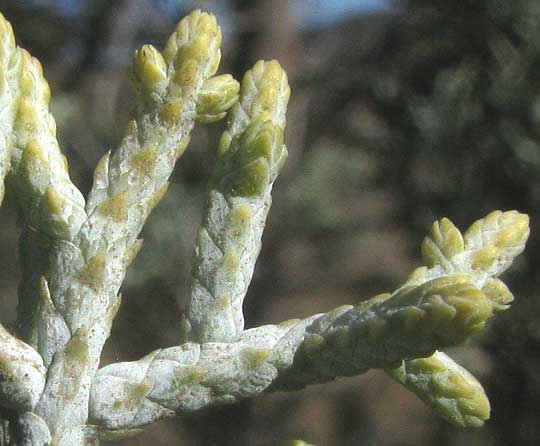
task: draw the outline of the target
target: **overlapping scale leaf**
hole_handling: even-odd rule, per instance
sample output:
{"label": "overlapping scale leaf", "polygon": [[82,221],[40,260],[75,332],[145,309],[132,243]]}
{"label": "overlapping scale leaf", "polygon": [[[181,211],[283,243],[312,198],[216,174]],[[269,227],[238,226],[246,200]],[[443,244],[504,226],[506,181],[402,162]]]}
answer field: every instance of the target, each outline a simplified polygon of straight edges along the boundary
{"label": "overlapping scale leaf", "polygon": [[441,265],[446,270],[450,272],[454,270],[452,263],[452,258],[456,255],[462,253],[464,249],[464,242],[461,233],[450,220],[445,218],[435,222],[432,227],[429,234],[423,241],[421,246],[422,258],[426,265],[430,267],[437,265]]}
{"label": "overlapping scale leaf", "polygon": [[263,194],[266,189],[275,179],[287,156],[287,152],[283,142],[283,128],[269,120],[256,120],[248,125],[244,132],[232,141],[230,150],[225,153],[220,163],[214,181],[220,182],[216,186],[221,190],[234,196],[254,197]]}
{"label": "overlapping scale leaf", "polygon": [[395,319],[401,319],[404,325],[413,327],[417,325],[423,329],[437,331],[440,338],[452,343],[459,342],[484,327],[486,321],[491,315],[493,310],[492,303],[481,290],[476,287],[469,275],[462,274],[444,276],[431,280],[419,286],[403,289],[391,297],[398,302],[414,302],[412,306],[407,305],[399,309],[391,316]]}
{"label": "overlapping scale leaf", "polygon": [[491,300],[493,307],[494,311],[502,311],[508,309],[510,305],[513,301],[514,297],[504,282],[497,278],[489,278],[486,282],[481,291]]}

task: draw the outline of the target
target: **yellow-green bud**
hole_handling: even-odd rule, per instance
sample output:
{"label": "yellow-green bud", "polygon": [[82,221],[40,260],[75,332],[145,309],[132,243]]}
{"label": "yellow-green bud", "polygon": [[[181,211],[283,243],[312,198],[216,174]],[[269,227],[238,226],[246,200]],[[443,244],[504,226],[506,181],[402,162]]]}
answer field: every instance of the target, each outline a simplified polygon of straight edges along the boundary
{"label": "yellow-green bud", "polygon": [[449,219],[445,218],[434,223],[429,234],[424,240],[421,246],[422,257],[426,265],[431,266],[439,264],[444,267],[448,267],[450,263],[450,259],[464,250],[464,243],[463,238],[460,232]]}
{"label": "yellow-green bud", "polygon": [[133,64],[133,73],[135,80],[141,87],[143,94],[149,95],[154,94],[162,94],[167,85],[167,69],[165,61],[162,55],[157,49],[150,45],[145,45],[135,53]]}
{"label": "yellow-green bud", "polygon": [[204,60],[209,59],[209,63],[205,64],[207,70],[205,74],[208,78],[216,72],[220,60],[221,54],[219,48],[221,44],[222,37],[220,28],[214,15],[196,10],[180,21],[175,31],[169,39],[163,52],[165,61],[170,66],[174,66],[175,70],[180,70],[189,61],[194,61],[198,65]]}
{"label": "yellow-green bud", "polygon": [[225,117],[227,111],[238,101],[239,83],[229,74],[223,74],[225,75],[215,76],[206,80],[203,85],[197,99],[197,121],[204,123],[215,122]]}
{"label": "yellow-green bud", "polygon": [[475,222],[464,234],[465,250],[469,255],[471,268],[477,272],[483,272],[493,275],[498,275],[510,266],[514,257],[522,252],[530,232],[529,227],[529,219],[527,215],[512,211],[503,212],[499,211],[494,211],[484,218]]}
{"label": "yellow-green bud", "polygon": [[490,406],[489,401],[480,383],[466,370],[442,352],[436,352],[435,354],[427,358],[404,361],[400,367],[386,371],[389,375],[414,393],[440,415],[452,424],[462,427],[481,427],[490,416]]}

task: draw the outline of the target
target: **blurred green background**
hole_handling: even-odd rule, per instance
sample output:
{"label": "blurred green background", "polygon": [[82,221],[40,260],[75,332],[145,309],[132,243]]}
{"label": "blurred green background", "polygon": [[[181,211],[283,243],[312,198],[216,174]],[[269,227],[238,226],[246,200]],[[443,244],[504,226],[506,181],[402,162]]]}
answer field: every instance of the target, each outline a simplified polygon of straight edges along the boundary
{"label": "blurred green background", "polygon": [[[480,337],[450,353],[481,380],[492,402],[492,419],[480,430],[459,430],[438,419],[413,396],[376,371],[294,393],[275,394],[158,423],[122,445],[250,446],[285,438],[301,438],[322,446],[465,445],[479,446],[536,445],[540,442],[540,236],[540,2],[536,0],[411,0],[407,1],[359,0],[224,0],[220,1],[116,0],[0,0],[0,10],[13,24],[19,43],[41,60],[52,89],[59,136],[76,184],[86,193],[90,187],[93,168],[102,154],[117,145],[130,115],[132,97],[126,72],[134,50],[146,42],[161,47],[178,19],[194,7],[214,11],[224,28],[223,69],[238,77],[259,59],[278,58],[289,74],[292,90],[287,136],[290,158],[275,188],[274,203],[264,239],[264,245],[245,306],[249,327],[320,312],[396,288],[419,261],[419,244],[434,220],[446,216],[462,228],[494,209],[516,209],[531,215],[532,233],[526,252],[505,276],[517,299],[511,310],[497,318]],[[179,319],[188,295],[192,249],[222,123],[197,127],[190,147],[178,165],[168,194],[152,215],[143,232],[144,247],[129,272],[123,291],[124,300],[102,363],[135,359],[156,348],[177,344],[180,334]],[[15,321],[18,269],[16,216],[9,197],[0,212],[0,319]]]}

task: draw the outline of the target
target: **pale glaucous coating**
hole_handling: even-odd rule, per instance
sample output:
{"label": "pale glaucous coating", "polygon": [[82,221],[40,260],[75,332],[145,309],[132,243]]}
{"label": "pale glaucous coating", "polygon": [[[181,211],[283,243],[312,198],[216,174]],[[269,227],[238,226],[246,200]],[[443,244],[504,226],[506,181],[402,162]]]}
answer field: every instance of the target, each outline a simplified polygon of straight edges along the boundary
{"label": "pale glaucous coating", "polygon": [[[20,340],[0,325],[0,415],[0,446],[83,446],[125,436],[158,419],[255,396],[269,390],[290,389],[379,368],[419,396],[449,421],[462,426],[480,426],[489,415],[489,402],[477,380],[438,349],[458,344],[483,327],[493,312],[506,309],[514,297],[498,277],[524,248],[529,232],[527,216],[513,211],[492,213],[472,225],[463,235],[447,218],[435,223],[422,245],[423,263],[395,293],[377,296],[357,306],[346,306],[307,318],[245,330],[242,306],[255,267],[273,186],[287,153],[283,140],[286,108],[290,93],[286,75],[277,62],[258,62],[245,76],[240,87],[231,75],[215,75],[220,59],[221,32],[213,15],[195,11],[180,22],[162,53],[148,44],[136,53],[131,71],[138,107],[119,148],[99,161],[87,203],[69,178],[67,163],[56,141],[56,126],[48,107],[50,93],[39,63],[16,45],[9,23],[0,17],[0,176],[6,177],[19,206],[24,227],[22,243],[23,273],[19,312]],[[220,120],[227,115],[228,124],[217,149],[217,162],[210,182],[206,212],[196,240],[192,290],[185,324],[186,343],[170,348],[158,350],[135,362],[114,364],[98,369],[101,352],[120,302],[119,290],[127,268],[142,245],[137,237],[151,210],[163,196],[175,163],[186,149],[194,124]]]}

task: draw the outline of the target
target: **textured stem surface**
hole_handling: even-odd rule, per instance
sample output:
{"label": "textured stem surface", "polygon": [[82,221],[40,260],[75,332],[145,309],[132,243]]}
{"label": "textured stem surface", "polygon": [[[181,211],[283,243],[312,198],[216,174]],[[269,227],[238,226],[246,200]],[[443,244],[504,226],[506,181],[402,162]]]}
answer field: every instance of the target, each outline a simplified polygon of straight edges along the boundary
{"label": "textured stem surface", "polygon": [[236,343],[191,343],[155,352],[137,362],[111,365],[100,370],[94,382],[90,401],[91,417],[102,425],[112,429],[137,427],[165,416],[197,410],[210,405],[228,403],[260,394],[271,386],[275,389],[299,388],[309,384],[328,381],[336,377],[356,375],[372,368],[386,368],[405,358],[422,357],[431,354],[439,345],[453,345],[479,328],[491,313],[490,301],[464,277],[451,276],[440,278],[380,301],[369,308],[345,306],[323,315],[316,315],[301,321],[293,321],[276,326],[269,325],[245,331]]}
{"label": "textured stem surface", "polygon": [[82,435],[81,430],[87,419],[89,390],[92,377],[99,363],[102,347],[107,337],[119,303],[118,292],[127,268],[141,245],[136,238],[149,213],[164,193],[175,162],[185,149],[196,117],[197,98],[205,80],[215,73],[220,57],[221,33],[213,16],[197,11],[181,21],[168,42],[163,56],[151,47],[146,47],[136,54],[133,69],[139,96],[138,118],[130,123],[126,136],[116,152],[103,158],[96,169],[94,184],[87,205],[88,218],[79,231],[72,245],[55,253],[54,272],[49,282],[51,300],[63,309],[63,316],[71,335],[64,349],[54,357],[43,397],[36,412],[45,418],[60,444],[70,444]]}
{"label": "textured stem surface", "polygon": [[[495,246],[499,254],[489,257],[499,265],[508,263],[521,252],[529,233],[527,216],[512,211],[493,213],[473,224],[463,237],[447,219],[441,224],[437,222],[426,240],[432,240],[437,252],[447,251],[451,266],[442,267],[424,248],[424,258],[430,266],[416,269],[406,283],[392,294],[377,296],[357,306],[343,306],[323,315],[316,315],[301,321],[295,320],[275,326],[269,325],[242,332],[237,343],[206,342],[202,344],[192,343],[154,352],[138,362],[112,364],[100,370],[93,384],[90,403],[91,418],[110,429],[133,428],[176,413],[190,412],[210,405],[227,403],[259,394],[270,388],[277,389],[296,388],[345,376],[359,374],[371,368],[394,369],[404,360],[428,357],[439,348],[457,344],[484,327],[486,320],[509,301],[506,288],[500,280],[489,275],[502,271],[489,262],[474,263],[484,250]],[[473,391],[468,397],[478,406],[467,412],[463,407],[454,409],[455,413],[470,415],[464,422],[471,425],[487,416],[481,390],[451,362],[436,355],[430,359],[406,363],[408,372],[399,380],[428,399],[441,401],[441,388],[420,385],[419,380],[414,383],[413,372],[440,384],[444,378],[461,378],[456,383],[447,380],[446,395],[456,392],[455,402],[466,404],[460,400],[464,386]],[[438,367],[439,375],[430,374],[425,364]]]}
{"label": "textured stem surface", "polygon": [[243,301],[250,283],[261,246],[261,239],[271,202],[271,188],[287,155],[283,140],[286,109],[290,93],[286,75],[276,61],[266,62],[259,61],[245,76],[242,82],[239,102],[230,110],[228,128],[222,136],[216,166],[211,180],[206,210],[196,241],[191,296],[188,312],[188,320],[193,331],[192,339],[202,342],[216,341],[225,342],[237,340],[244,328]]}

